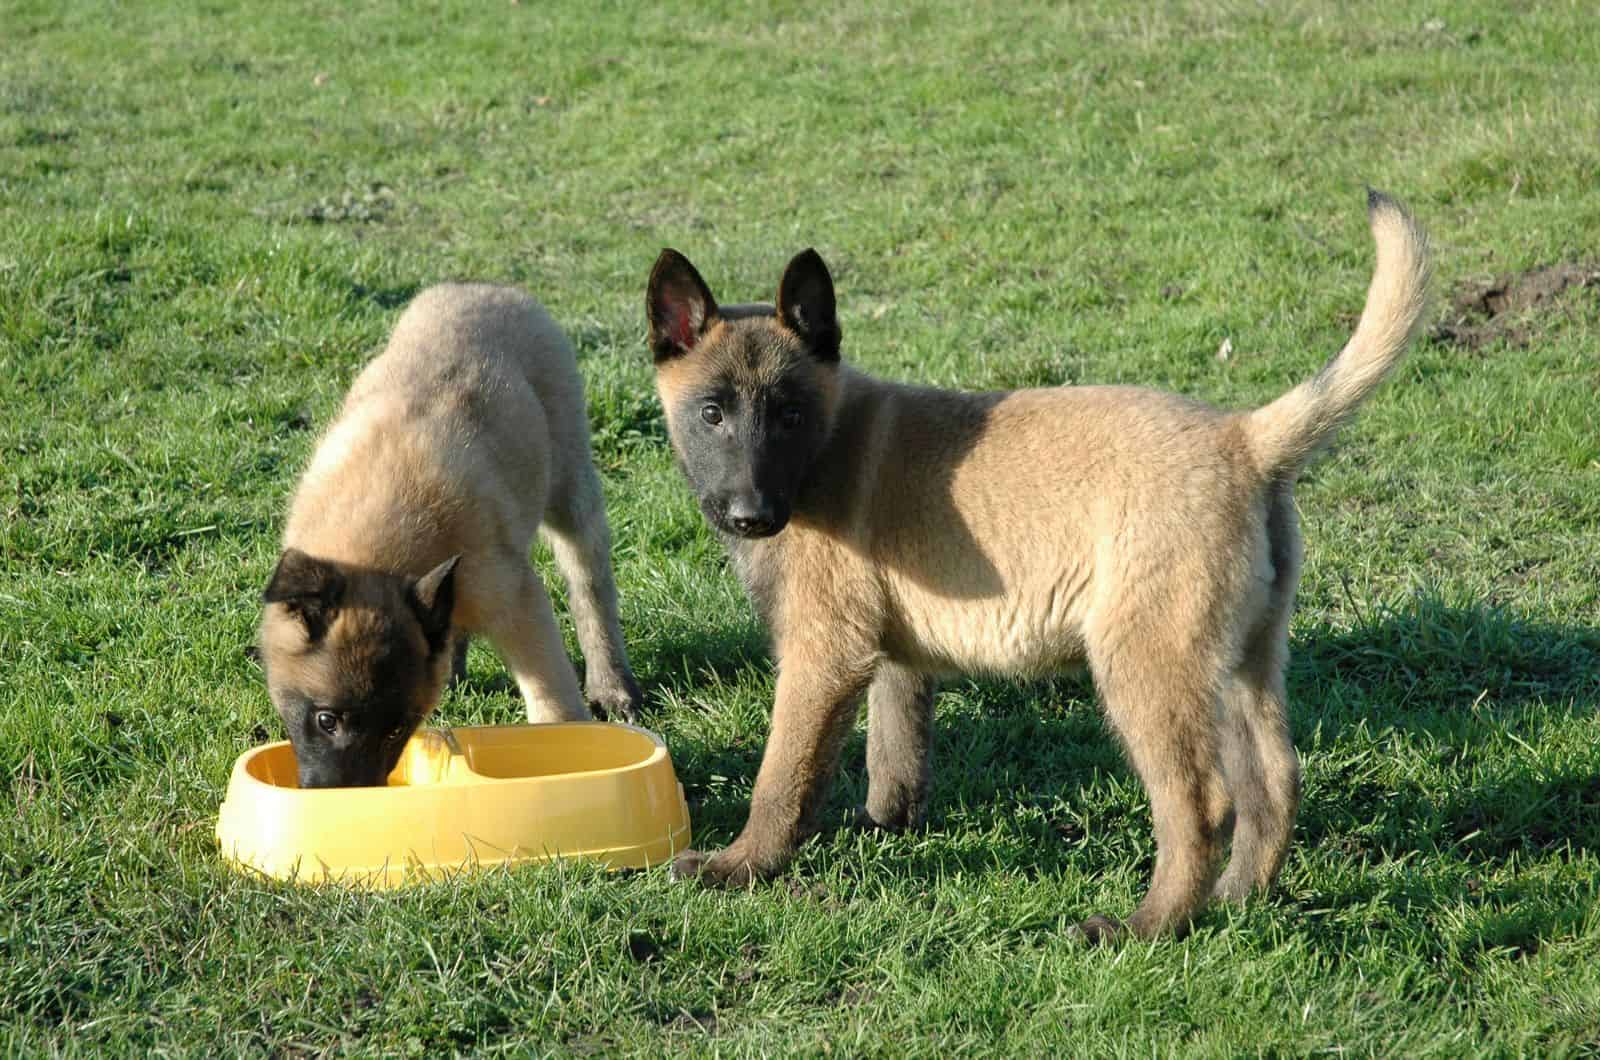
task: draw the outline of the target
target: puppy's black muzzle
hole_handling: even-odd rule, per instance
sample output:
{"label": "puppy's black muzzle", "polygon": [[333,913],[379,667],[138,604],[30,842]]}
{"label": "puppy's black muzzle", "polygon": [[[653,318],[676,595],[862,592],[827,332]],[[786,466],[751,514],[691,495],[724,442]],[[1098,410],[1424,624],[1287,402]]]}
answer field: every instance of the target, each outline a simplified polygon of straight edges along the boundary
{"label": "puppy's black muzzle", "polygon": [[383,756],[375,761],[334,763],[318,762],[298,762],[298,787],[305,789],[384,786],[393,767],[387,760],[388,756]]}
{"label": "puppy's black muzzle", "polygon": [[731,499],[724,514],[723,525],[731,533],[743,538],[763,538],[775,535],[787,525],[790,513],[787,505],[773,499],[756,497]]}

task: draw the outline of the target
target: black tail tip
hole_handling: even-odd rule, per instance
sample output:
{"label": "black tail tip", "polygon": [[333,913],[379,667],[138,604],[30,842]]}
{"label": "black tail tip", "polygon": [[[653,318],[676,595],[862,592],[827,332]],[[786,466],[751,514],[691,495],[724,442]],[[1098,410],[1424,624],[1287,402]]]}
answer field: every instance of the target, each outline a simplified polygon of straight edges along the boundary
{"label": "black tail tip", "polygon": [[1400,210],[1399,205],[1395,199],[1386,193],[1367,184],[1366,188],[1367,196],[1367,205],[1369,217],[1383,210]]}

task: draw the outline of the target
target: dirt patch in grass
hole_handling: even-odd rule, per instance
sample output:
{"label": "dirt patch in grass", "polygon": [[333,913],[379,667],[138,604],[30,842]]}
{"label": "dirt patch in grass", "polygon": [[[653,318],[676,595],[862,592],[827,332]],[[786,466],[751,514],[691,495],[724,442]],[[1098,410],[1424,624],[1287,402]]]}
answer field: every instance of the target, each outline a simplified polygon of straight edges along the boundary
{"label": "dirt patch in grass", "polygon": [[1475,351],[1500,340],[1517,349],[1528,345],[1540,331],[1545,320],[1568,311],[1582,299],[1600,305],[1600,264],[1566,262],[1518,273],[1503,275],[1489,282],[1471,281],[1461,284],[1451,298],[1448,310],[1433,332],[1433,338]]}
{"label": "dirt patch in grass", "polygon": [[717,1035],[719,1024],[716,1015],[710,1012],[681,1010],[675,1015],[660,1024],[668,1030],[713,1036]]}
{"label": "dirt patch in grass", "polygon": [[381,183],[373,183],[358,191],[346,191],[338,197],[326,196],[298,211],[295,219],[315,224],[358,223],[377,223],[386,219],[395,206],[395,195],[390,187]]}

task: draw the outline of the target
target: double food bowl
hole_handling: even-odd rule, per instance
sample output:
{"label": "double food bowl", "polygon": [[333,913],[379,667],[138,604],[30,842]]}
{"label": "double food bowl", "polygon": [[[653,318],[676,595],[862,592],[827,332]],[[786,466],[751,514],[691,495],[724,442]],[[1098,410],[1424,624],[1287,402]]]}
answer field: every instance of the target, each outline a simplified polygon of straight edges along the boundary
{"label": "double food bowl", "polygon": [[615,868],[641,868],[664,863],[691,844],[687,806],[664,743],[652,733],[624,724],[584,723],[422,729],[409,741],[386,787],[299,789],[293,747],[286,741],[254,747],[236,761],[216,828],[223,855],[230,863],[280,879],[309,883],[339,881],[375,889],[390,888],[471,869],[555,858],[583,858]]}

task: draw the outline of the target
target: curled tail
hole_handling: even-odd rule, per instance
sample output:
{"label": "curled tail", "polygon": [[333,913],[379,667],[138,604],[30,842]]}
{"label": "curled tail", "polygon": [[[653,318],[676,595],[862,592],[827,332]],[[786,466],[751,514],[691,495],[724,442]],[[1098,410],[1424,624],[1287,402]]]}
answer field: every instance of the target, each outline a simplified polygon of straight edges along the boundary
{"label": "curled tail", "polygon": [[1376,243],[1376,264],[1363,313],[1349,342],[1318,374],[1271,403],[1245,416],[1245,425],[1258,466],[1269,475],[1295,475],[1357,409],[1401,358],[1419,325],[1426,307],[1431,268],[1427,236],[1402,205],[1380,192],[1368,190],[1369,223]]}

